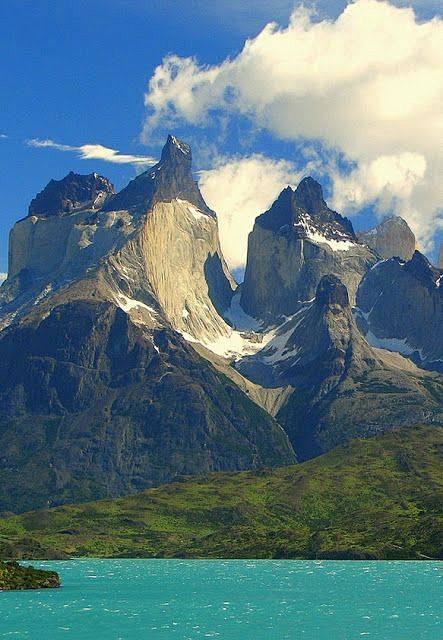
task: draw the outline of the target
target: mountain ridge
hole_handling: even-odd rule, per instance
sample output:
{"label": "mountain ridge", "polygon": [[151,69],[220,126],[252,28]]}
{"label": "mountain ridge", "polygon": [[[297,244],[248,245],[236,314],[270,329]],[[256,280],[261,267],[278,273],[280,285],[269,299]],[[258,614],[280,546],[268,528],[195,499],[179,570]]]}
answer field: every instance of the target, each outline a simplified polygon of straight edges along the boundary
{"label": "mountain ridge", "polygon": [[[404,274],[401,287],[390,296],[392,320],[401,316],[401,289],[406,286],[413,302],[432,290],[431,303],[423,307],[422,328],[439,322],[441,311],[432,302],[438,295],[439,274],[418,254],[406,265],[397,259],[382,260],[379,253],[358,241],[351,222],[327,206],[319,183],[307,176],[296,189],[285,188],[269,210],[258,217],[250,235],[245,282],[238,288],[227,267],[220,244],[216,214],[207,207],[192,174],[192,155],[189,145],[169,135],[159,163],[134,179],[117,194],[106,192],[108,181],[94,173],[51,182],[36,201],[43,203],[53,193],[53,207],[22,219],[11,230],[9,275],[0,289],[0,439],[5,454],[0,461],[1,506],[18,509],[118,495],[169,481],[178,474],[279,466],[316,456],[355,436],[369,437],[396,426],[443,423],[443,379],[439,371],[426,371],[430,361],[408,359],[395,352],[396,342],[372,344],[368,330],[377,333],[378,309],[367,312],[367,294],[387,287],[384,270],[394,268]],[[351,309],[357,296],[360,307]]]}
{"label": "mountain ridge", "polygon": [[122,498],[28,513],[18,516],[4,515],[0,520],[0,552],[3,557],[34,558],[99,557],[200,558],[254,558],[402,559],[426,560],[443,558],[443,542],[441,537],[443,492],[441,469],[443,446],[443,428],[416,427],[407,429],[396,429],[387,434],[364,440],[354,440],[309,462],[285,468],[178,478],[174,483]]}

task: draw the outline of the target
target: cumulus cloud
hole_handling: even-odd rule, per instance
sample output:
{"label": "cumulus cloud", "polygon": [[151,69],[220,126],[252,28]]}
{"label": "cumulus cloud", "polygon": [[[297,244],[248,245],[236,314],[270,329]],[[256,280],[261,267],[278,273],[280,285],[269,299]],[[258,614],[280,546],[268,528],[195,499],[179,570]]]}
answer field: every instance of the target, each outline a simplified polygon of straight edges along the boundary
{"label": "cumulus cloud", "polygon": [[116,150],[99,144],[86,144],[79,146],[74,146],[58,143],[50,139],[31,139],[26,141],[28,145],[39,148],[49,148],[64,152],[75,152],[81,159],[90,160],[102,160],[108,162],[120,164],[151,165],[155,164],[156,160],[148,156],[143,156],[123,154]]}
{"label": "cumulus cloud", "polygon": [[[339,171],[332,171],[334,198],[345,212],[355,212],[358,206],[375,203],[381,216],[389,208],[408,219],[425,248],[429,248],[435,229],[443,224],[443,194],[441,141],[443,137],[443,21],[438,18],[418,22],[412,8],[401,8],[376,0],[357,0],[346,6],[336,19],[315,20],[305,8],[295,10],[286,29],[269,23],[257,37],[247,41],[239,55],[213,66],[200,65],[196,59],[168,55],[151,78],[145,100],[148,112],[144,127],[145,137],[160,123],[186,122],[201,128],[218,117],[241,117],[285,140],[317,139],[326,146],[342,151],[356,167],[348,178]],[[218,207],[224,206],[222,195]]]}
{"label": "cumulus cloud", "polygon": [[294,185],[300,176],[290,161],[276,161],[259,154],[242,158],[218,158],[213,169],[199,172],[200,187],[207,204],[218,212],[220,239],[225,257],[230,268],[235,269],[243,267],[246,261],[247,237],[257,215],[267,210],[282,189],[282,185]]}

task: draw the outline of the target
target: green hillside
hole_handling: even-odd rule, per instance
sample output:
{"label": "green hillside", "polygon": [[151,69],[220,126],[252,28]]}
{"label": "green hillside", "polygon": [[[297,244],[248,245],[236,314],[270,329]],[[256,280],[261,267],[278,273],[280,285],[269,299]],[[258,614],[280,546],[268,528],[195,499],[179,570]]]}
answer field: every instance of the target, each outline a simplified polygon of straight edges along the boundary
{"label": "green hillside", "polygon": [[4,557],[61,557],[65,555],[107,557],[216,557],[297,558],[327,557],[334,558],[443,558],[443,427],[418,427],[393,431],[383,436],[352,441],[320,457],[299,465],[253,472],[211,474],[206,476],[180,479],[173,483],[126,497],[27,513],[19,516],[4,514],[0,521],[0,555]]}

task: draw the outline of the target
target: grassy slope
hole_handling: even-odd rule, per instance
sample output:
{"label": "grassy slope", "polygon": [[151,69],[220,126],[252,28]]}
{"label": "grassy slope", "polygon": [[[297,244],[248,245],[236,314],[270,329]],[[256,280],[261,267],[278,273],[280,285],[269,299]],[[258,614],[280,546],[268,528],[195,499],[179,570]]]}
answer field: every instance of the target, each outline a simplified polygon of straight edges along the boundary
{"label": "grassy slope", "polygon": [[199,557],[374,557],[382,558],[443,557],[443,427],[419,427],[412,429],[396,430],[386,435],[366,440],[355,440],[320,457],[300,465],[257,472],[225,473],[187,479],[123,498],[34,512],[0,518],[0,555],[36,557],[63,553],[94,556]]}

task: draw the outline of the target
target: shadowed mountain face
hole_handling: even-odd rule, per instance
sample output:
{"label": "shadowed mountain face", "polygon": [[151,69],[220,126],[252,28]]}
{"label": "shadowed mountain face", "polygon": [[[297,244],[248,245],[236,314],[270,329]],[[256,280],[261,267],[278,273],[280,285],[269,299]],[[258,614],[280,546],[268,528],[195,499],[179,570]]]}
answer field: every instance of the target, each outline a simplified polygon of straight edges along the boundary
{"label": "shadowed mountain face", "polygon": [[401,356],[371,347],[362,336],[353,317],[346,288],[336,276],[324,276],[318,285],[315,299],[300,310],[277,330],[272,340],[256,355],[243,358],[236,365],[244,375],[262,385],[277,386],[291,385],[295,390],[276,416],[288,434],[300,460],[310,459],[353,437],[365,437],[386,431],[397,425],[443,422],[443,380],[441,376],[424,372]]}
{"label": "shadowed mountain face", "polygon": [[318,284],[324,275],[333,274],[340,277],[348,289],[352,301],[361,278],[371,265],[377,261],[376,255],[366,246],[358,243],[350,221],[328,208],[323,198],[321,186],[311,178],[305,178],[294,192],[290,187],[284,189],[268,211],[257,218],[248,242],[248,256],[241,298],[241,305],[247,313],[269,324],[273,324],[294,313],[302,302],[313,298]]}
{"label": "shadowed mountain face", "polygon": [[96,173],[85,175],[81,175],[70,172],[66,177],[61,180],[51,180],[42,192],[39,193],[31,202],[29,209],[29,216],[38,215],[52,215],[56,214],[61,215],[72,213],[74,210],[82,208],[101,208],[107,198],[115,193],[114,187],[107,178],[100,176]]}
{"label": "shadowed mountain face", "polygon": [[133,323],[125,312],[108,303],[77,300],[57,307],[41,322],[12,327],[0,333],[0,436],[2,447],[0,466],[0,510],[22,511],[67,502],[77,502],[129,493],[173,479],[176,475],[251,468],[293,463],[295,457],[286,435],[272,418],[250,400],[232,382],[216,371],[176,333],[167,328],[155,330],[149,337],[144,328]]}
{"label": "shadowed mountain face", "polygon": [[329,209],[324,199],[321,185],[310,177],[305,177],[294,191],[289,187],[283,190],[269,211],[259,216],[255,223],[265,229],[271,229],[277,232],[283,225],[288,225],[287,232],[300,239],[309,238],[315,230],[322,234],[325,240],[332,239],[339,241],[347,240],[357,242],[355,234],[350,220]]}
{"label": "shadowed mountain face", "polygon": [[435,269],[422,254],[416,251],[411,260],[405,263],[396,258],[381,262],[368,272],[360,285],[357,296],[357,317],[363,332],[371,344],[397,351],[411,358],[421,366],[443,372],[443,283],[443,270]]}

